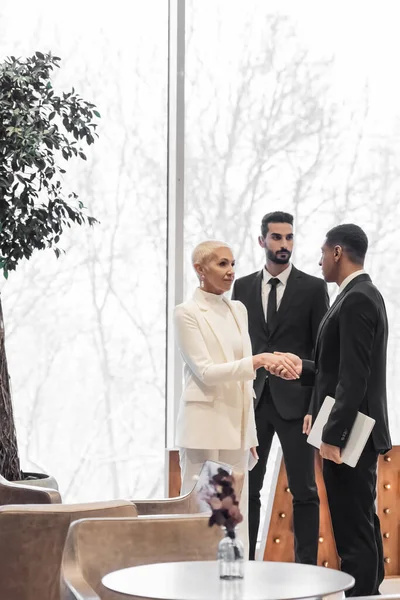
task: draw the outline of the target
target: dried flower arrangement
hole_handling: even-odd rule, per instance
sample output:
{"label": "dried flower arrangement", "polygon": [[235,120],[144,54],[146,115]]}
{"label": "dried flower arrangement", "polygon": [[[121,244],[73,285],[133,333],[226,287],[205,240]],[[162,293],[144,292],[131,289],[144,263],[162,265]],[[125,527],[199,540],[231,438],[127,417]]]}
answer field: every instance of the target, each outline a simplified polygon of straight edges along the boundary
{"label": "dried flower arrangement", "polygon": [[209,479],[209,484],[200,491],[200,497],[211,507],[212,511],[209,521],[209,526],[218,525],[225,528],[228,536],[232,539],[236,537],[235,530],[236,525],[243,521],[243,517],[240,511],[239,506],[234,489],[234,477],[228,473],[225,469],[219,467],[217,473]]}

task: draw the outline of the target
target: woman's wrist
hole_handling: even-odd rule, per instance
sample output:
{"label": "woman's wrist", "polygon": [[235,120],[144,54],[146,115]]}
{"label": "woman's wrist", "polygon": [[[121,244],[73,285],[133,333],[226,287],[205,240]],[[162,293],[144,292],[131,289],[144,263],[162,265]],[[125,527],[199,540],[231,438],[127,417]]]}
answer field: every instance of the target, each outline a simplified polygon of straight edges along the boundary
{"label": "woman's wrist", "polygon": [[253,367],[255,371],[265,365],[267,356],[269,354],[265,353],[261,353],[263,354],[254,355],[253,358]]}

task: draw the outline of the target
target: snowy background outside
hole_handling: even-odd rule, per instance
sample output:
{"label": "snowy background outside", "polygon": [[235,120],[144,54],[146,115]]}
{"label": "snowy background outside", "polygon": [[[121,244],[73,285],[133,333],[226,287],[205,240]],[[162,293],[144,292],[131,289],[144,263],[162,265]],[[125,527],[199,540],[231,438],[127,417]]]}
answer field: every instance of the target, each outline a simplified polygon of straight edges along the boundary
{"label": "snowy background outside", "polygon": [[[92,230],[77,227],[62,241],[66,254],[57,261],[51,250],[37,255],[1,284],[6,326],[6,340],[20,450],[23,470],[43,470],[57,477],[65,503],[110,498],[164,495],[166,277],[168,0],[56,3],[45,0],[12,2],[3,0],[0,7],[0,58],[49,51],[63,59],[54,81],[58,91],[73,87],[101,111],[100,138],[87,152],[88,160],[70,168],[67,183],[101,223]],[[345,2],[234,0],[187,0],[186,7],[186,177],[185,240],[188,259],[192,246],[206,238],[221,238],[234,245],[238,277],[262,267],[264,255],[256,242],[262,215],[274,209],[287,210],[295,214],[295,265],[318,276],[319,250],[326,231],[336,223],[353,221],[365,228],[371,240],[367,268],[386,300],[390,323],[388,386],[393,443],[400,443],[400,414],[395,393],[400,383],[400,352],[399,275],[400,107],[397,71],[400,52],[397,1]],[[185,292],[188,297],[196,284],[187,259],[185,267]],[[263,491],[268,495],[270,471]]]}

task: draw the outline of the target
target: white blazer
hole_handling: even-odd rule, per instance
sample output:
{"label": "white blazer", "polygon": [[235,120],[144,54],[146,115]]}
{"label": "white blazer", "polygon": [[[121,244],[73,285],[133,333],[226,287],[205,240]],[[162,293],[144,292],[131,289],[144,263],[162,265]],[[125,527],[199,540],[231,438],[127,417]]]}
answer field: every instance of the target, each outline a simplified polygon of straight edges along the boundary
{"label": "white blazer", "polygon": [[178,412],[175,442],[177,446],[196,449],[246,449],[258,445],[255,422],[252,384],[255,374],[253,367],[251,342],[248,331],[247,310],[241,302],[223,298],[230,308],[241,332],[243,347],[243,358],[235,361],[231,344],[227,342],[222,322],[204,298],[201,292],[197,288],[192,299],[176,307],[174,316],[176,340],[184,361],[184,387]]}

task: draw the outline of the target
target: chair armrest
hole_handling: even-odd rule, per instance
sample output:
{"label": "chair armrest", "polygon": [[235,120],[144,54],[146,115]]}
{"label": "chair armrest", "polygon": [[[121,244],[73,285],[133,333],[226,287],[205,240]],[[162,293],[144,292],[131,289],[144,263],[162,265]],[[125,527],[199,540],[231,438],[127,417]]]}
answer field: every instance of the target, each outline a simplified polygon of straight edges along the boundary
{"label": "chair armrest", "polygon": [[23,484],[10,482],[4,479],[0,480],[0,505],[17,504],[61,504],[61,497],[58,491],[53,489],[31,486]]}
{"label": "chair armrest", "polygon": [[86,581],[83,576],[76,553],[75,544],[75,528],[76,521],[70,525],[64,547],[60,576],[60,600],[102,600]]}
{"label": "chair armrest", "polygon": [[75,570],[71,564],[69,568],[64,565],[63,580],[61,583],[61,600],[102,600],[88,584],[76,568]]}
{"label": "chair armrest", "polygon": [[[140,516],[144,516],[161,515],[174,515],[199,514],[204,511],[204,503],[199,503],[198,498],[198,493],[204,483],[202,480],[202,472],[207,473],[207,469],[212,469],[213,473],[216,473],[218,468],[222,467],[226,468],[226,465],[212,461],[206,461],[201,472],[197,482],[189,493],[184,496],[154,500],[131,500],[135,505]],[[244,482],[244,474],[240,472],[233,472],[235,482],[234,486],[237,497],[240,498]]]}

